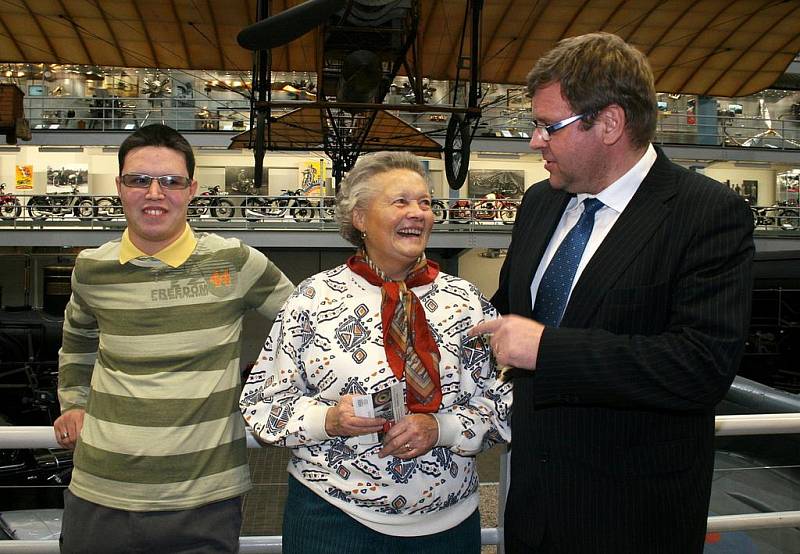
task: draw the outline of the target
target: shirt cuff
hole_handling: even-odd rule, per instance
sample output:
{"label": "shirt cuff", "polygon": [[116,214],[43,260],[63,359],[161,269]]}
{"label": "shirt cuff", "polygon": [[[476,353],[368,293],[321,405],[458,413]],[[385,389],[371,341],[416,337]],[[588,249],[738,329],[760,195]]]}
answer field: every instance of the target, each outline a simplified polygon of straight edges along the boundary
{"label": "shirt cuff", "polygon": [[461,432],[461,424],[459,418],[456,414],[448,413],[434,413],[433,416],[437,420],[439,435],[435,446],[440,446],[449,448],[456,445],[459,436]]}
{"label": "shirt cuff", "polygon": [[304,417],[306,432],[311,439],[321,441],[332,439],[327,433],[325,429],[325,423],[327,411],[332,407],[322,405],[311,405],[306,411]]}

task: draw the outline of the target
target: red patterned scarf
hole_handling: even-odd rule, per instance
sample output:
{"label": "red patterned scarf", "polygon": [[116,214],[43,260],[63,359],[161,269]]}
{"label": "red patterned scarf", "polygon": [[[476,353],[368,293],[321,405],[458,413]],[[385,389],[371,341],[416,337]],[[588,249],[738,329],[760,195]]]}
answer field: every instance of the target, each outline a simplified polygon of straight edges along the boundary
{"label": "red patterned scarf", "polygon": [[411,413],[429,413],[438,411],[442,397],[439,369],[440,353],[430,329],[421,302],[411,289],[434,281],[439,272],[439,265],[422,257],[412,269],[404,281],[392,281],[379,274],[379,270],[360,250],[347,260],[349,268],[372,284],[381,288],[382,298],[381,311],[384,345],[389,364],[396,378],[400,381],[405,375],[407,394],[406,402]]}

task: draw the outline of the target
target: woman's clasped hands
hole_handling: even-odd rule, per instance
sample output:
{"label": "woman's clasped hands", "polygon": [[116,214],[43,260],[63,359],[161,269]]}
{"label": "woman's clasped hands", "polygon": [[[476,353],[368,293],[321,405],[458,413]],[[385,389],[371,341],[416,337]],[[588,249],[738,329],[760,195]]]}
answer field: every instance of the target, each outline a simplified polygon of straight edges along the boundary
{"label": "woman's clasped hands", "polygon": [[[379,454],[380,457],[394,456],[399,458],[408,459],[426,454],[435,446],[438,439],[439,430],[436,418],[430,414],[408,414],[387,429],[383,439],[383,446]],[[383,431],[387,425],[387,421],[382,418],[372,418],[356,416],[353,405],[353,395],[343,395],[336,405],[327,410],[325,422],[325,430],[329,436],[359,436]]]}

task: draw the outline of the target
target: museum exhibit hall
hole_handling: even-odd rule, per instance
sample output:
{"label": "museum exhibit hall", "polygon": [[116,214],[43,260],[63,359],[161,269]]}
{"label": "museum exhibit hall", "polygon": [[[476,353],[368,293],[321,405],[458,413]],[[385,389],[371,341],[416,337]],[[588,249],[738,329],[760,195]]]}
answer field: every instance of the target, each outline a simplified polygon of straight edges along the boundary
{"label": "museum exhibit hall", "polygon": [[[237,239],[267,256],[294,285],[346,263],[356,248],[342,236],[337,211],[342,181],[364,155],[383,151],[416,153],[426,172],[433,224],[425,253],[443,272],[470,282],[486,299],[495,295],[511,242],[527,240],[514,232],[525,193],[532,187],[546,187],[550,172],[540,143],[569,123],[536,122],[527,83],[528,71],[562,39],[599,31],[616,34],[647,57],[656,83],[655,149],[681,167],[719,182],[746,203],[753,222],[754,255],[752,305],[743,356],[731,388],[716,408],[714,467],[704,553],[800,554],[800,95],[800,0],[698,0],[682,3],[621,0],[562,3],[515,0],[248,0],[240,3],[52,0],[0,2],[0,167],[0,552],[58,552],[65,492],[72,479],[73,451],[58,444],[52,427],[59,416],[59,356],[77,256],[121,237],[128,224],[117,182],[121,175],[120,146],[129,135],[158,123],[179,131],[192,147],[197,191],[188,203],[187,222],[193,231]],[[261,443],[247,430],[247,458],[253,487],[242,502],[241,552],[282,552],[284,509],[293,450]],[[505,553],[503,518],[510,477],[509,447],[501,443],[476,455],[482,553]],[[244,316],[239,343],[239,375],[246,381],[274,322],[253,310]],[[665,545],[653,545],[653,552],[670,551]]]}

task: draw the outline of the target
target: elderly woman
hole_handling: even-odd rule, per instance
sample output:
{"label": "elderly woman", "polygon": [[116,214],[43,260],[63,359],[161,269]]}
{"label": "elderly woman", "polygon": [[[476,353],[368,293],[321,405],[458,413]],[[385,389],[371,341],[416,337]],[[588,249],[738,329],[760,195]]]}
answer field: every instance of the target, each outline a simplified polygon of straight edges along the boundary
{"label": "elderly woman", "polygon": [[[500,382],[486,340],[466,334],[474,324],[497,316],[493,308],[472,284],[442,272],[424,253],[434,223],[427,174],[414,154],[383,152],[362,157],[342,183],[335,213],[343,236],[359,248],[345,264],[305,280],[288,299],[245,386],[239,406],[255,435],[268,444],[291,447],[288,497],[284,512],[283,543],[285,553],[429,552],[461,554],[480,551],[479,501],[475,454],[509,437],[511,386]],[[367,395],[379,404],[390,400],[392,390],[399,392],[400,408],[394,424],[381,417],[358,417],[353,403]]]}

